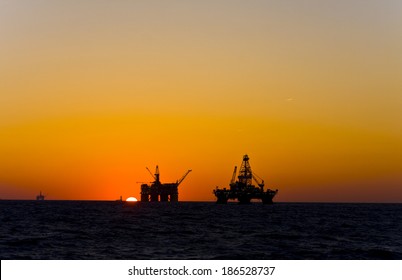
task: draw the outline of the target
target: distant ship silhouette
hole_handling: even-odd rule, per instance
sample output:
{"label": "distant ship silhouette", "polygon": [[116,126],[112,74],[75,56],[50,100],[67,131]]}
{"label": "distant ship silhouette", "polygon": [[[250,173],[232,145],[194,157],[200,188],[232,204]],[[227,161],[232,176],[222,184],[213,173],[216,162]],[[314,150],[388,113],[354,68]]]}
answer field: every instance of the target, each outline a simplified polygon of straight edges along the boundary
{"label": "distant ship silhouette", "polygon": [[36,196],[36,200],[39,201],[41,201],[45,199],[45,197],[41,192],[40,190],[40,194]]}

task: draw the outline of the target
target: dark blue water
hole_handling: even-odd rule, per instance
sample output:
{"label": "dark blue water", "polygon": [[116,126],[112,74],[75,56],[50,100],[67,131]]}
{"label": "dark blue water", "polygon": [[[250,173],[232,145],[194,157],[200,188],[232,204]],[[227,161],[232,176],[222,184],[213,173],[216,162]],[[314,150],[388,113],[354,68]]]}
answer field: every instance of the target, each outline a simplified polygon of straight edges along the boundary
{"label": "dark blue water", "polygon": [[0,259],[7,259],[376,259],[402,259],[402,204],[328,204],[278,203],[274,205],[263,205],[259,203],[249,205],[181,202],[176,204],[162,203],[135,203],[131,205],[112,202],[63,201],[0,201]]}

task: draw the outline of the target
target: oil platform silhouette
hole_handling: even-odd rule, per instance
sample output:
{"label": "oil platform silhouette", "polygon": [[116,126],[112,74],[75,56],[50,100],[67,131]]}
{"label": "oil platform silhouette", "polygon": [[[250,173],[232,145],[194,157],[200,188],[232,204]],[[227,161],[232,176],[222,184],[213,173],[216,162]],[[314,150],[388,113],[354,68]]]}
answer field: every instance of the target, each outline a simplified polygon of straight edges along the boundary
{"label": "oil platform silhouette", "polygon": [[180,179],[173,183],[160,183],[160,175],[158,166],[156,166],[156,170],[154,175],[148,168],[146,168],[151,175],[154,180],[150,185],[145,183],[141,185],[141,202],[159,202],[157,201],[164,202],[168,201],[173,202],[178,202],[178,187],[192,170],[188,170]]}
{"label": "oil platform silhouette", "polygon": [[40,191],[39,195],[36,196],[36,200],[39,201],[41,201],[45,200],[45,195],[43,195],[41,191]]}
{"label": "oil platform silhouette", "polygon": [[[249,163],[249,159],[248,155],[244,155],[241,167],[239,173],[237,182],[235,181],[237,169],[236,165],[229,185],[230,189],[223,188],[223,189],[216,188],[213,192],[217,199],[217,203],[222,204],[226,204],[229,199],[237,199],[240,204],[249,204],[251,201],[251,199],[261,199],[263,204],[272,204],[274,196],[277,194],[278,190],[272,190],[268,189],[264,192],[264,181],[254,173],[254,175],[252,171]],[[252,184],[253,179],[257,183],[258,187]]]}

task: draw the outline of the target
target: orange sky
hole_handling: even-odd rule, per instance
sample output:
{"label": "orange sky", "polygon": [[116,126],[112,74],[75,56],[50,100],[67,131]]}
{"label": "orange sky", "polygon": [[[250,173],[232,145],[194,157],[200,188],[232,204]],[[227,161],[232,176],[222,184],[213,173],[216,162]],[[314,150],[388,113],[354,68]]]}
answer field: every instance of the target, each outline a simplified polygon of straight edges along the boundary
{"label": "orange sky", "polygon": [[276,201],[402,202],[402,17],[402,3],[396,1],[290,1],[85,1],[73,3],[62,1],[4,1],[0,3],[0,199],[33,199],[40,189],[51,199],[116,199],[120,196],[139,196],[139,182],[152,180],[144,166],[153,170],[159,164],[162,182],[176,181],[189,169],[193,170],[180,187],[180,199],[194,201],[214,200],[212,190],[217,186],[226,187],[230,180],[234,165],[240,166],[243,154],[248,153],[253,170],[266,181],[266,186],[280,189]]}

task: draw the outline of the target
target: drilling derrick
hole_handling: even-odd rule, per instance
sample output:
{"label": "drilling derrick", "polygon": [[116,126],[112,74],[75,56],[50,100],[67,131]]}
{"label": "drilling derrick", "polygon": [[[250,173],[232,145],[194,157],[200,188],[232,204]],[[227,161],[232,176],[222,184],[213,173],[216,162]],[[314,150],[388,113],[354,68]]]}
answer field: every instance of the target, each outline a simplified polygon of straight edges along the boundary
{"label": "drilling derrick", "polygon": [[[244,155],[243,159],[238,176],[237,177],[239,180],[235,181],[237,167],[235,167],[233,175],[229,185],[230,189],[223,188],[223,189],[216,188],[213,192],[217,199],[217,203],[226,204],[229,199],[235,200],[237,199],[239,203],[244,204],[250,203],[252,199],[261,199],[264,204],[273,204],[272,200],[279,190],[272,190],[268,189],[264,192],[264,181],[258,176],[252,172],[251,167],[249,163],[249,159],[248,155]],[[253,184],[253,180],[257,183],[258,187]]]}
{"label": "drilling derrick", "polygon": [[164,202],[178,202],[178,187],[186,177],[192,170],[189,170],[178,180],[174,183],[161,183],[160,179],[160,175],[158,166],[156,166],[156,170],[154,174],[147,168],[146,168],[151,175],[154,180],[150,185],[145,183],[141,185],[141,202],[157,202],[159,201]]}
{"label": "drilling derrick", "polygon": [[252,173],[251,168],[249,163],[249,159],[248,155],[245,155],[243,158],[242,164],[239,173],[238,178],[238,182],[242,185],[246,186],[251,185],[252,181]]}

